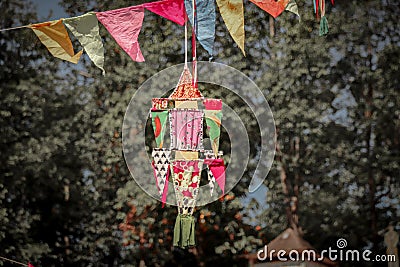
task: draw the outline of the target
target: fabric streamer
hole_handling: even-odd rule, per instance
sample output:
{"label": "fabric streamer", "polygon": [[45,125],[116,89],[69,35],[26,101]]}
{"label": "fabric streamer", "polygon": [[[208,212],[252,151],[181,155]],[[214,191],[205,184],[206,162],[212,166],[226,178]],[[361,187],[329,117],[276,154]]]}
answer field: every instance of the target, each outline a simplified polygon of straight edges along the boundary
{"label": "fabric streamer", "polygon": [[202,128],[204,112],[198,110],[176,109],[175,110],[171,110],[169,114],[170,124],[171,149],[188,150],[198,150],[203,149],[203,144],[202,140],[203,132],[203,126]]}
{"label": "fabric streamer", "polygon": [[234,40],[242,51],[245,56],[244,43],[245,38],[244,23],[244,17],[243,0],[216,0],[217,4],[219,8],[221,15],[227,27],[229,32]]}
{"label": "fabric streamer", "polygon": [[322,16],[324,17],[321,17],[319,31],[319,36],[323,36],[327,35],[329,31],[328,22],[326,16]]}
{"label": "fabric streamer", "polygon": [[325,15],[325,0],[322,0],[321,3],[321,17],[319,31],[319,36],[324,36],[328,34],[329,30],[328,23],[327,19]]}
{"label": "fabric streamer", "polygon": [[165,203],[166,203],[166,199],[168,190],[168,184],[170,173],[170,156],[171,152],[169,150],[159,149],[154,149],[152,152],[153,161],[152,163],[154,175],[156,182],[157,187],[163,204],[162,203],[163,208]]}
{"label": "fabric streamer", "polygon": [[104,64],[104,47],[101,38],[99,34],[99,30],[98,21],[95,12],[90,12],[81,16],[71,18],[63,19],[63,22],[77,39],[83,47],[85,51],[89,57],[96,66],[102,70],[103,75],[105,75]]}
{"label": "fabric streamer", "polygon": [[286,10],[293,13],[299,17],[300,18],[301,18],[299,12],[297,4],[295,1],[296,0],[290,0],[290,1],[286,7],[285,10]]}
{"label": "fabric streamer", "polygon": [[213,150],[215,156],[219,155],[218,154],[219,147],[220,131],[220,127],[222,118],[222,114],[223,115],[221,110],[206,110],[204,111],[207,127],[207,132],[210,138],[212,150]]}
{"label": "fabric streamer", "polygon": [[196,242],[195,241],[195,221],[193,216],[192,215],[188,215],[178,214],[175,224],[174,228],[173,245],[178,247],[185,248],[195,246]]}
{"label": "fabric streamer", "polygon": [[275,18],[281,14],[285,9],[289,2],[289,0],[249,0],[259,7],[271,15]]}
{"label": "fabric streamer", "polygon": [[143,4],[144,7],[150,11],[165,18],[174,22],[180,25],[184,25],[185,21],[185,13],[184,4],[183,0],[164,0],[162,1],[152,2]]}
{"label": "fabric streamer", "polygon": [[55,57],[77,64],[81,56],[83,51],[79,51],[79,52],[75,54],[73,49],[72,44],[67,31],[61,19],[60,20],[41,23],[31,25],[27,26],[32,29],[43,45],[44,44],[51,54]]}
{"label": "fabric streamer", "polygon": [[158,148],[162,148],[163,146],[163,142],[166,128],[166,124],[169,112],[166,110],[164,111],[151,111],[152,124],[154,132],[155,138],[156,143]]}
{"label": "fabric streamer", "polygon": [[216,158],[218,159],[204,159],[204,164],[206,164],[209,170],[215,178],[215,180],[219,186],[222,191],[222,194],[224,194],[225,186],[225,179],[226,181],[225,173],[225,169],[224,160],[220,158]]}
{"label": "fabric streamer", "polygon": [[121,47],[133,60],[139,62],[143,62],[144,60],[138,41],[138,37],[141,29],[144,17],[144,10],[143,6],[133,6],[114,10],[102,12],[97,12],[96,15],[99,21],[100,21]]}
{"label": "fabric streamer", "polygon": [[[196,36],[200,43],[207,52],[212,56],[213,54],[213,50],[215,35],[215,25],[216,21],[215,4],[214,0],[203,0],[197,2],[196,10],[197,16],[197,29]],[[192,0],[185,0],[185,6],[187,14],[193,14]],[[193,17],[189,15],[189,19],[192,26],[194,25]]]}

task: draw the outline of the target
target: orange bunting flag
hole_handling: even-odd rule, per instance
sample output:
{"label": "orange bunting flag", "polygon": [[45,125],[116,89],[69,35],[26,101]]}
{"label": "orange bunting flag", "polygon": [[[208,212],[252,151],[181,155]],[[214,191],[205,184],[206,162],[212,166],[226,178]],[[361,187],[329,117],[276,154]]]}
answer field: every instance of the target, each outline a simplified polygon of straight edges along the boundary
{"label": "orange bunting flag", "polygon": [[275,18],[281,14],[283,12],[290,1],[291,0],[249,0],[259,7],[271,15]]}
{"label": "orange bunting flag", "polygon": [[60,20],[41,23],[30,25],[27,27],[31,28],[42,43],[49,51],[53,56],[76,64],[79,60],[81,56],[83,51],[79,51],[79,52],[75,54],[73,49],[72,44],[67,31],[61,19]]}

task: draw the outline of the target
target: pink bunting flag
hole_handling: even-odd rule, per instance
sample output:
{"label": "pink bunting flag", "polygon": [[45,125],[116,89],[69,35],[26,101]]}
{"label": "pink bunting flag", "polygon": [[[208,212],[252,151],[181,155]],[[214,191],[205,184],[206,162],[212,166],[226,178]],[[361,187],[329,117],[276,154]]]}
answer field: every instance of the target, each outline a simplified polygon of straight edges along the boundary
{"label": "pink bunting flag", "polygon": [[184,1],[182,0],[161,0],[163,1],[152,2],[143,4],[144,7],[150,11],[165,18],[174,22],[180,25],[184,25],[185,21],[185,16]]}
{"label": "pink bunting flag", "polygon": [[226,177],[225,174],[225,169],[224,160],[222,159],[204,159],[204,163],[209,166],[208,167],[211,172],[215,178],[216,181],[221,189],[223,194],[224,194],[225,184]]}
{"label": "pink bunting flag", "polygon": [[121,47],[134,61],[141,62],[145,61],[143,56],[138,42],[138,38],[142,25],[144,17],[144,10],[143,6],[132,6],[128,7],[114,10],[102,12],[97,12],[96,15],[98,19],[105,27],[112,36]]}
{"label": "pink bunting flag", "polygon": [[28,267],[35,267],[30,263],[28,263]]}

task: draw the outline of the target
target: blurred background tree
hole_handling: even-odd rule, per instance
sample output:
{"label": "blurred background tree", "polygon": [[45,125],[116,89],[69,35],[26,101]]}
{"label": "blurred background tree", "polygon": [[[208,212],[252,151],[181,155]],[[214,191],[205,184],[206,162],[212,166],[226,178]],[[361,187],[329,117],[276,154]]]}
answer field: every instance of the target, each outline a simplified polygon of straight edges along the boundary
{"label": "blurred background tree", "polygon": [[[327,37],[318,37],[318,25],[310,2],[298,0],[301,21],[293,14],[285,12],[275,20],[251,3],[245,0],[246,58],[234,43],[219,14],[217,18],[215,60],[237,68],[256,81],[267,97],[274,114],[278,139],[275,164],[258,194],[247,195],[248,183],[255,168],[260,139],[253,115],[238,97],[228,92],[201,85],[206,97],[219,97],[236,110],[248,129],[251,142],[251,160],[244,176],[235,189],[218,201],[201,208],[196,212],[198,249],[184,250],[172,248],[172,233],[176,211],[174,207],[161,208],[160,204],[147,196],[131,178],[122,154],[121,133],[123,115],[134,92],[144,81],[159,71],[183,61],[183,28],[147,11],[139,39],[146,62],[138,63],[132,61],[100,25],[106,53],[106,77],[86,57],[76,66],[53,59],[29,29],[0,33],[1,122],[0,239],[0,255],[19,260],[30,260],[41,266],[138,266],[142,261],[148,266],[246,266],[246,261],[238,256],[256,251],[286,228],[291,226],[319,250],[333,246],[339,237],[347,238],[350,248],[371,248],[376,253],[384,253],[382,237],[377,234],[392,221],[398,222],[400,217],[399,188],[400,137],[399,38],[398,18],[399,4],[392,1],[337,1],[327,12],[331,30]],[[30,2],[18,0],[4,0],[0,4],[3,15],[0,19],[0,28],[37,22],[37,17]],[[82,1],[65,0],[60,3],[70,17],[94,10],[107,10],[138,4],[142,2],[98,0]],[[206,52],[199,46],[199,59],[208,60]],[[229,138],[222,138],[221,147],[229,147]]]}

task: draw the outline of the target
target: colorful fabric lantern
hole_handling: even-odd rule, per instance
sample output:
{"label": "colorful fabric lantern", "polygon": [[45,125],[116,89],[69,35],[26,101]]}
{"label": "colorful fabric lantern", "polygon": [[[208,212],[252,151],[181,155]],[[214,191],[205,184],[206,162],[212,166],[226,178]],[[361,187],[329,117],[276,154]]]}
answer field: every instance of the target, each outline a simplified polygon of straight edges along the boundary
{"label": "colorful fabric lantern", "polygon": [[[222,101],[218,99],[205,99],[198,89],[193,86],[193,78],[186,64],[174,92],[167,98],[152,98],[151,118],[157,146],[152,150],[154,176],[156,184],[163,206],[166,202],[169,181],[172,180],[178,209],[178,215],[175,222],[173,245],[185,248],[195,245],[195,219],[193,215],[199,193],[199,188],[202,168],[205,163],[208,170],[210,192],[213,196],[215,181],[225,194],[225,168],[223,159],[219,158],[223,153],[218,151],[219,145],[220,128],[222,116]],[[203,126],[204,118],[206,118],[207,130],[211,140],[212,150],[204,151],[203,140]],[[165,148],[164,137],[167,127],[169,121],[170,139],[169,148]],[[203,101],[204,109],[199,109],[198,101]]]}

